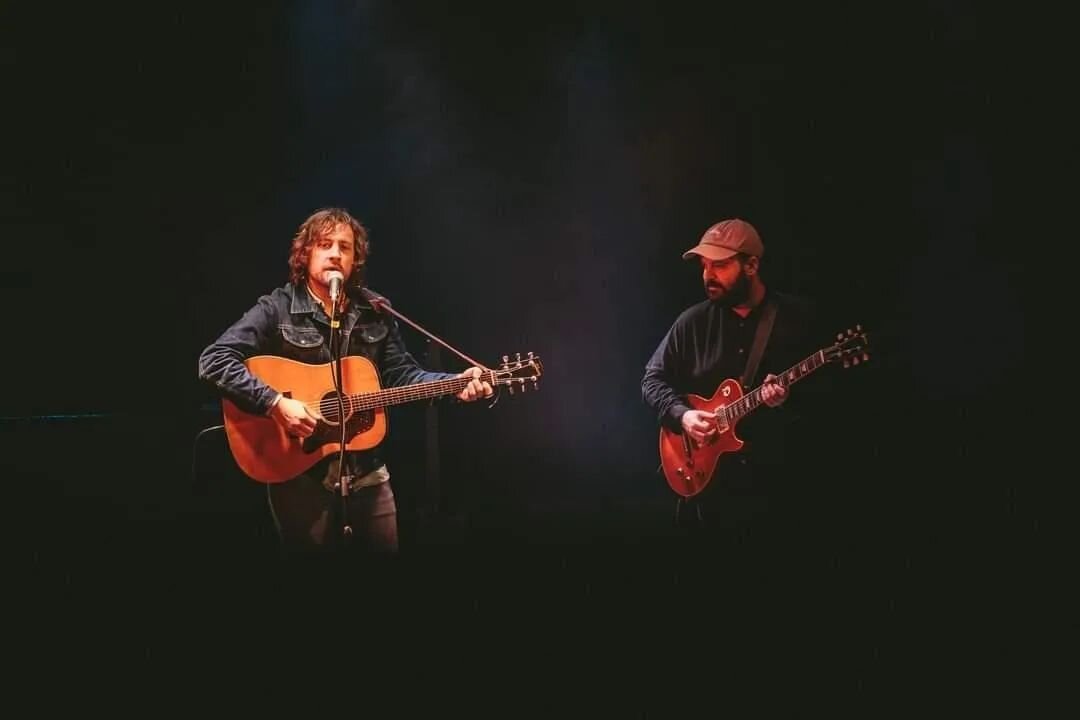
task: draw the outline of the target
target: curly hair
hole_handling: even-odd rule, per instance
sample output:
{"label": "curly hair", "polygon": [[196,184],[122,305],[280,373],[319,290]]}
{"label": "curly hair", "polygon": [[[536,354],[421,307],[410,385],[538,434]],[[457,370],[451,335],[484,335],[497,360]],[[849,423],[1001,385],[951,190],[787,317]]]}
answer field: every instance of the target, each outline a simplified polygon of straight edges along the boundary
{"label": "curly hair", "polygon": [[312,247],[323,235],[339,225],[348,225],[353,231],[356,246],[354,265],[348,284],[359,284],[363,268],[369,254],[368,234],[366,228],[345,209],[331,207],[320,209],[307,218],[301,225],[292,240],[288,261],[290,282],[297,286],[305,281]]}

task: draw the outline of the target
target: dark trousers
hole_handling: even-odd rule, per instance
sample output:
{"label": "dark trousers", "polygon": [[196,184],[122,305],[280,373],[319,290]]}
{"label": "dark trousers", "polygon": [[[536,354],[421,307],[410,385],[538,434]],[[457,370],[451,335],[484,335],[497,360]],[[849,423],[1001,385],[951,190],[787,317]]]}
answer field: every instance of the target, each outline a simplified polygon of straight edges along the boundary
{"label": "dark trousers", "polygon": [[[344,550],[381,555],[397,553],[398,548],[397,508],[394,495],[389,481],[352,490],[346,498],[329,490],[319,481],[305,475],[284,483],[267,485],[268,501],[285,555]],[[342,531],[346,522],[352,533],[347,535]],[[347,510],[343,513],[343,501],[347,501]]]}
{"label": "dark trousers", "polygon": [[774,474],[769,468],[754,468],[738,459],[720,467],[720,471],[700,494],[687,498],[680,497],[675,500],[673,520],[679,537],[694,547],[717,559],[747,560],[767,550],[776,540],[782,526],[781,503]]}

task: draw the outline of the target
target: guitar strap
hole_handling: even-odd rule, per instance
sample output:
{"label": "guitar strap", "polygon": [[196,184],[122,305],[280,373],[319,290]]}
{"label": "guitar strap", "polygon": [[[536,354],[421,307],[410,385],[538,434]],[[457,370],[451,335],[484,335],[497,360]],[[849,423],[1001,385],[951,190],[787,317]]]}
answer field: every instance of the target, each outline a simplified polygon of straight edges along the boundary
{"label": "guitar strap", "polygon": [[762,310],[762,315],[758,324],[753,344],[740,383],[744,391],[749,390],[765,347],[769,337],[777,310],[776,301],[769,301]]}

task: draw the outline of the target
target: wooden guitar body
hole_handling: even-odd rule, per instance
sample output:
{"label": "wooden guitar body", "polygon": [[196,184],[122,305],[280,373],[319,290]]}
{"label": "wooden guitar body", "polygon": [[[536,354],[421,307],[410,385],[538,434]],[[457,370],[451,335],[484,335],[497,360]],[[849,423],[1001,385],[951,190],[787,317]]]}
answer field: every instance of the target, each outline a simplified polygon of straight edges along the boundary
{"label": "wooden guitar body", "polygon": [[[232,453],[240,469],[250,477],[263,483],[280,483],[299,475],[323,458],[338,452],[340,445],[340,424],[337,420],[339,412],[330,364],[312,365],[280,357],[258,356],[247,360],[248,370],[286,396],[309,404],[320,419],[313,435],[302,440],[291,436],[272,418],[244,412],[228,399],[222,400],[226,436]],[[346,449],[363,450],[376,447],[385,437],[388,426],[384,408],[365,409],[352,408],[353,403],[345,399]],[[379,391],[379,381],[375,366],[364,357],[348,356],[341,360],[342,384],[345,395]]]}
{"label": "wooden guitar body", "polygon": [[[740,451],[744,443],[735,433],[735,425],[723,426],[705,445],[699,445],[684,434],[663,428],[660,433],[659,448],[662,469],[669,486],[677,493],[685,497],[692,497],[703,491],[709,483],[723,454]],[[727,378],[718,388],[712,397],[706,398],[692,394],[687,396],[688,403],[692,409],[714,413],[742,397],[742,390],[737,380]]]}
{"label": "wooden guitar body", "polygon": [[[242,471],[254,480],[270,484],[284,482],[301,474],[327,456],[339,453],[342,443],[340,418],[344,418],[345,448],[350,451],[366,450],[381,444],[387,433],[386,407],[460,393],[471,381],[471,377],[453,376],[433,381],[381,389],[377,369],[368,359],[360,356],[345,356],[341,363],[341,400],[335,386],[331,363],[308,364],[281,357],[263,355],[250,358],[244,363],[251,373],[285,396],[304,403],[318,419],[314,434],[304,439],[292,437],[271,417],[247,413],[226,397],[222,400],[225,432],[232,455]],[[529,384],[535,389],[544,369],[540,359],[531,352],[524,359],[518,352],[513,362],[505,355],[499,368],[483,370],[481,377],[496,389],[503,386],[524,391]]]}

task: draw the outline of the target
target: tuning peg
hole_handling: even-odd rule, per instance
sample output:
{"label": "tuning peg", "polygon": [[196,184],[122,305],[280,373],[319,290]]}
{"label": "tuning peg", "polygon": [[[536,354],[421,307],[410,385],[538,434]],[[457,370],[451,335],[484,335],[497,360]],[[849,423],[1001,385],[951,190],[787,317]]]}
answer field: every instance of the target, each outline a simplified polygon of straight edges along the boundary
{"label": "tuning peg", "polygon": [[843,340],[844,336],[845,335],[841,332],[837,334],[837,340]]}
{"label": "tuning peg", "polygon": [[862,331],[862,329],[861,324],[857,324],[856,327],[856,331],[861,333]]}
{"label": "tuning peg", "polygon": [[849,360],[845,359],[842,363],[842,367],[844,368],[848,368],[852,365],[851,364]]}
{"label": "tuning peg", "polygon": [[508,390],[509,394],[513,395],[515,391],[514,390],[514,386],[512,382],[508,385]]}
{"label": "tuning peg", "polygon": [[869,354],[864,352],[862,358],[863,356],[863,361],[867,361],[870,359]]}
{"label": "tuning peg", "polygon": [[534,376],[533,381],[533,388],[534,390],[538,390],[538,381]]}
{"label": "tuning peg", "polygon": [[534,360],[534,352],[530,351],[527,355],[527,359],[531,361],[532,360]]}
{"label": "tuning peg", "polygon": [[509,362],[509,356],[504,354],[501,359],[504,366],[508,364]]}

